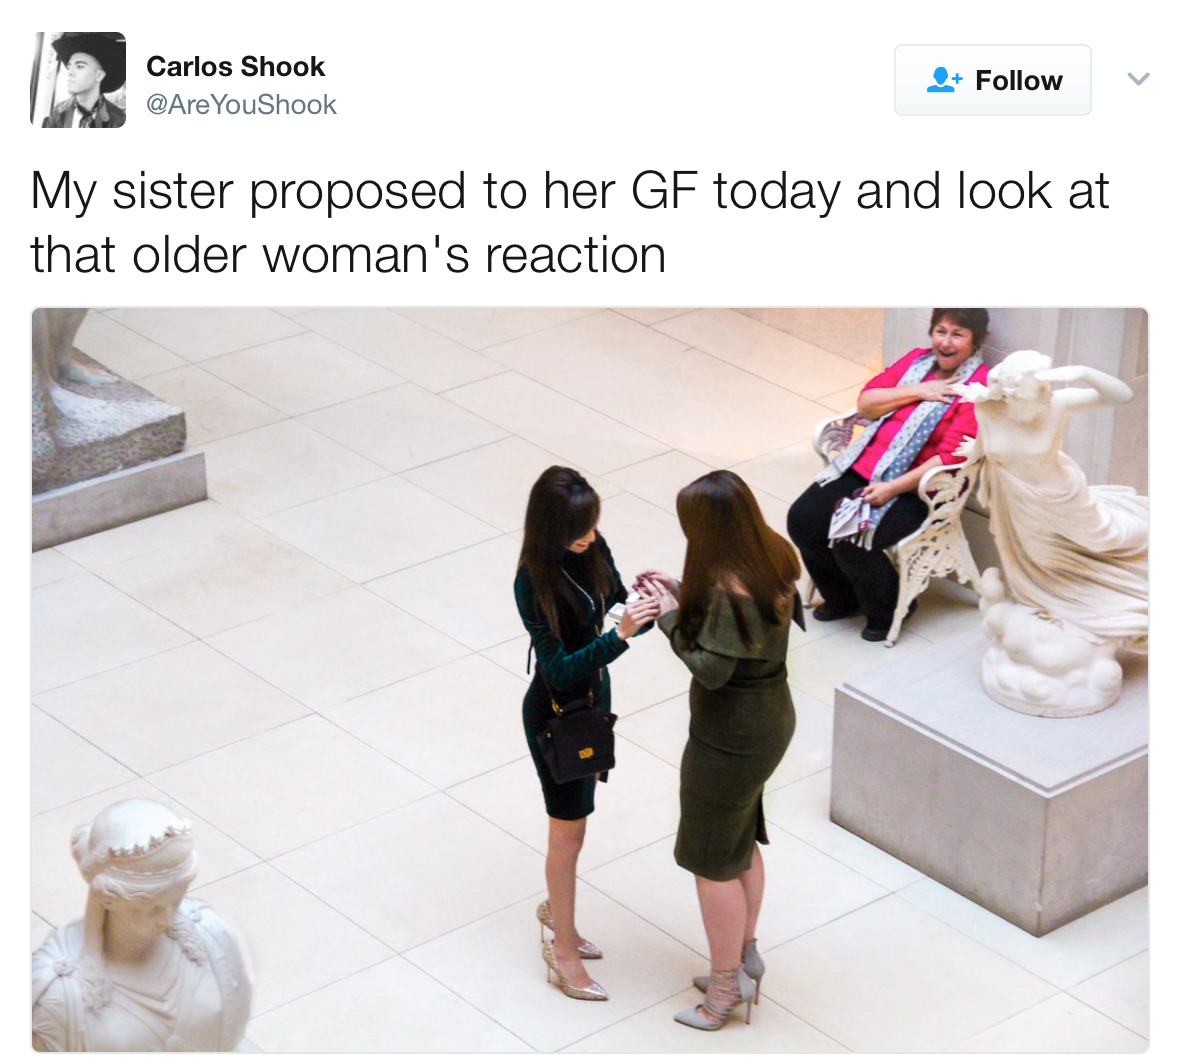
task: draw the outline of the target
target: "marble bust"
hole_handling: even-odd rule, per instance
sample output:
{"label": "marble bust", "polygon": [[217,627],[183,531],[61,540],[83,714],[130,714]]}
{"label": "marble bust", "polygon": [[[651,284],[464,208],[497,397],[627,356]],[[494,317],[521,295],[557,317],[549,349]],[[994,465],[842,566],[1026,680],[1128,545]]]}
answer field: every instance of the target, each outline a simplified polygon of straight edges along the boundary
{"label": "marble bust", "polygon": [[234,1049],[243,1036],[250,1009],[251,990],[242,955],[233,934],[206,904],[184,897],[197,869],[190,823],[152,800],[134,799],[114,803],[72,834],[72,852],[89,890],[85,916],[52,932],[32,956],[32,1044],[39,1051],[224,1051]]}
{"label": "marble bust", "polygon": [[1067,422],[1072,413],[1108,403],[1127,402],[1133,394],[1126,384],[1089,366],[1051,367],[1051,360],[1037,351],[1014,352],[990,371],[987,383],[956,387],[957,392],[976,405],[978,437],[957,452],[981,460],[978,495],[990,509],[990,529],[998,548],[1011,602],[995,570],[985,574],[982,604],[989,644],[983,669],[984,685],[991,698],[1011,708],[1041,716],[1077,716],[1103,709],[1119,696],[1122,674],[1116,651],[1148,652],[1148,499],[1121,485],[1090,485],[1078,464],[1061,450]]}

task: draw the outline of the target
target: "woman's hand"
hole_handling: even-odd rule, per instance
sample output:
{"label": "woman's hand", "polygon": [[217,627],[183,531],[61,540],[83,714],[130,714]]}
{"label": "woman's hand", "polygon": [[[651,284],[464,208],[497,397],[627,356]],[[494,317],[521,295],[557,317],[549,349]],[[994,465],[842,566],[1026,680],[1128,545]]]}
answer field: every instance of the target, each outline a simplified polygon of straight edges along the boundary
{"label": "woman's hand", "polygon": [[938,401],[951,404],[957,396],[955,389],[955,381],[934,379],[913,386],[914,392],[921,401]]}
{"label": "woman's hand", "polygon": [[861,496],[874,506],[879,507],[884,505],[903,491],[896,481],[873,482],[861,491]]}
{"label": "woman's hand", "polygon": [[657,619],[661,611],[658,602],[651,596],[642,594],[642,597],[631,603],[626,607],[624,615],[617,627],[617,631],[621,638],[628,639],[647,624]]}
{"label": "woman's hand", "polygon": [[666,590],[674,596],[675,600],[679,600],[680,588],[680,582],[675,578],[661,570],[649,569],[637,574],[636,582],[633,586],[633,590],[648,594],[652,594],[644,587],[646,580],[649,584],[657,585]]}
{"label": "woman's hand", "polygon": [[639,589],[641,593],[652,598],[659,606],[659,616],[678,608],[679,602],[679,584],[677,593],[667,586],[642,574],[639,581]]}

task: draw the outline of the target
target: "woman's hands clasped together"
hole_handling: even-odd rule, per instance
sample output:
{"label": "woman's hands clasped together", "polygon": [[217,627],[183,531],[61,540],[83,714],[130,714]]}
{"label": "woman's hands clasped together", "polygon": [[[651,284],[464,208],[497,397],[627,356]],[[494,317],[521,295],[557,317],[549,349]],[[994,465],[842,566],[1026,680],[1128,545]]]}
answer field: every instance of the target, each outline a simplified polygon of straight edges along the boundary
{"label": "woman's hands clasped together", "polygon": [[649,597],[657,603],[659,608],[658,617],[678,607],[681,583],[675,578],[660,570],[650,569],[639,573],[633,587],[638,593]]}

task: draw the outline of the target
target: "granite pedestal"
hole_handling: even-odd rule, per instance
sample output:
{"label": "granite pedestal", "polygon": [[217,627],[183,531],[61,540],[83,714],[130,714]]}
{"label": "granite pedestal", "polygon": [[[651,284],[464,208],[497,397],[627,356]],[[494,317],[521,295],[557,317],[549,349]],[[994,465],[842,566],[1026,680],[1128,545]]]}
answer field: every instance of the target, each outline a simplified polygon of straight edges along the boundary
{"label": "granite pedestal", "polygon": [[1148,876],[1148,662],[1144,657],[1121,657],[1125,672],[1123,694],[1114,706],[1092,716],[1049,720],[1018,713],[993,703],[981,687],[980,670],[987,639],[977,628],[918,655],[910,655],[843,684],[836,692],[831,804],[831,820],[1034,935],[1042,935],[1146,884]]}

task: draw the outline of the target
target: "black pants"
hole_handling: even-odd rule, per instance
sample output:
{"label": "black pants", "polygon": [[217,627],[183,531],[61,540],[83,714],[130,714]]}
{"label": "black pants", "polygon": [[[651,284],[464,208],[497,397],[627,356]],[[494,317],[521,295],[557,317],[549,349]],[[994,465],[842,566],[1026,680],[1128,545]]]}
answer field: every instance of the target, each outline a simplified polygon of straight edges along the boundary
{"label": "black pants", "polygon": [[927,504],[913,491],[897,497],[875,531],[871,551],[843,540],[831,548],[829,544],[829,526],[838,500],[854,493],[867,485],[867,479],[851,470],[827,485],[812,484],[792,505],[788,514],[788,531],[826,605],[839,610],[861,610],[871,627],[890,627],[897,601],[899,585],[897,572],[884,551],[919,528],[928,515]]}

